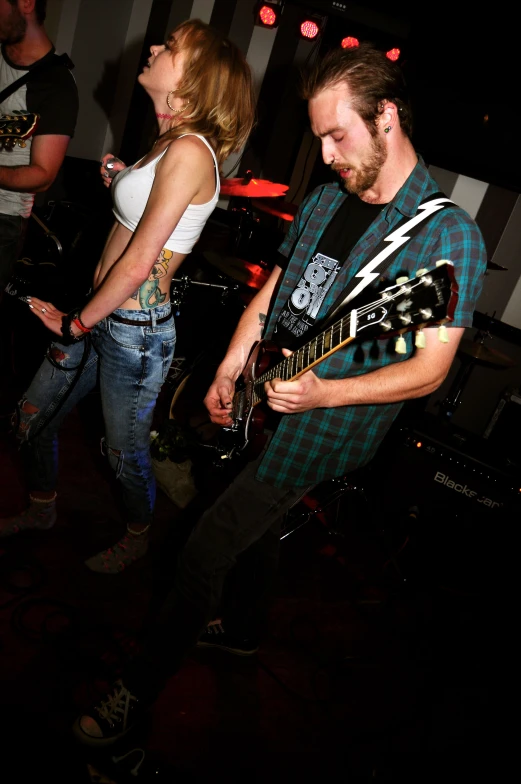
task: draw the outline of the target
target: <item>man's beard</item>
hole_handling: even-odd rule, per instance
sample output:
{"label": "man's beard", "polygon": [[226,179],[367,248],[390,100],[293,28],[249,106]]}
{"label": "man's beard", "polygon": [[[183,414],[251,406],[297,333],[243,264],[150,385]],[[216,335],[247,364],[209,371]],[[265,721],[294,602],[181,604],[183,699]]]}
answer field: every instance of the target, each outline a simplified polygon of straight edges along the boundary
{"label": "man's beard", "polygon": [[[366,162],[362,164],[360,168],[356,169],[351,169],[351,176],[348,178],[341,178],[342,185],[348,193],[359,194],[363,193],[371,188],[374,184],[387,158],[387,150],[383,141],[377,135],[371,139],[371,150]],[[337,171],[343,168],[351,168],[336,164],[332,168]]]}
{"label": "man's beard", "polygon": [[25,36],[27,28],[27,21],[20,13],[17,7],[13,6],[9,19],[4,30],[0,29],[0,42],[6,44],[16,44],[23,40]]}

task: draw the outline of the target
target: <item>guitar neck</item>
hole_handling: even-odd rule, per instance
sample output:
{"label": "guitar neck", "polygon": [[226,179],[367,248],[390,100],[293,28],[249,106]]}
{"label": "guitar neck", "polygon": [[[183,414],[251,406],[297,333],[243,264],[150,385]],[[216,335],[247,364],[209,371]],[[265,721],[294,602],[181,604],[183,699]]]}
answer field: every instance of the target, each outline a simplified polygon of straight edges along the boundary
{"label": "guitar neck", "polygon": [[[253,380],[252,405],[265,399],[264,384],[276,378],[288,381],[293,381],[341,348],[345,347],[361,334],[366,338],[399,335],[396,351],[404,354],[405,344],[401,335],[415,328],[422,329],[426,326],[452,321],[458,295],[458,289],[451,262],[440,260],[434,270],[420,270],[413,279],[403,278],[397,285],[383,290],[378,300],[351,311],[324,330],[301,347]],[[447,343],[446,336],[439,339]]]}
{"label": "guitar neck", "polygon": [[255,379],[254,404],[262,401],[265,397],[263,390],[264,383],[275,378],[280,378],[287,381],[295,380],[301,375],[314,367],[336,351],[352,342],[354,338],[350,336],[350,313],[294,352],[291,356],[284,359]]}

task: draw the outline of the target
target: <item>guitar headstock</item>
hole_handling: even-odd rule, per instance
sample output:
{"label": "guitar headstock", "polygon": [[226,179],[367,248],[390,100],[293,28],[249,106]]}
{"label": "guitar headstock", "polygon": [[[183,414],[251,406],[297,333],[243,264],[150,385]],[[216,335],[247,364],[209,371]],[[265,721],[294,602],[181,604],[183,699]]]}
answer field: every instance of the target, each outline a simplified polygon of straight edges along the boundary
{"label": "guitar headstock", "polygon": [[381,299],[361,308],[356,311],[356,336],[368,337],[383,336],[395,336],[413,329],[443,324],[453,320],[458,294],[458,287],[455,279],[453,267],[450,262],[443,261],[437,263],[436,268],[431,270],[420,270],[416,277],[402,280],[396,285],[388,288],[381,292]]}
{"label": "guitar headstock", "polygon": [[17,145],[22,148],[26,146],[26,140],[34,134],[39,120],[39,115],[34,113],[15,112],[8,115],[0,115],[0,149],[12,150]]}

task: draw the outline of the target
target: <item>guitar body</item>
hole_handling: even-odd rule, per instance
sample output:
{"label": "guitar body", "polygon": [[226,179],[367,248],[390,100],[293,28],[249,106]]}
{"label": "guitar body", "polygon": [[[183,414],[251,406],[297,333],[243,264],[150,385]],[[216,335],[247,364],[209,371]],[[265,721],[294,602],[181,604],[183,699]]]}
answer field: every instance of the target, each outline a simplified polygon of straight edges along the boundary
{"label": "guitar body", "polygon": [[272,342],[262,340],[255,344],[241,377],[237,382],[232,407],[233,427],[223,429],[240,435],[234,442],[235,449],[248,460],[254,459],[262,451],[267,439],[265,429],[272,419],[278,419],[278,414],[270,411],[265,404],[259,405],[265,399],[264,386],[264,381],[257,380],[266,373],[279,362],[283,356],[279,348]]}
{"label": "guitar body", "polygon": [[[399,353],[406,351],[402,333],[418,330],[416,345],[420,350],[424,344],[421,333],[424,327],[440,326],[453,320],[458,294],[452,263],[439,260],[435,269],[418,271],[416,277],[404,280],[397,285],[382,291],[378,300],[354,309],[296,350],[288,357],[284,357],[276,345],[268,341],[260,341],[254,345],[241,378],[237,381],[231,412],[232,426],[223,428],[225,439],[221,441],[220,456],[228,458],[238,454],[251,459],[259,454],[266,440],[264,429],[269,422],[269,417],[277,418],[281,416],[260,405],[266,398],[265,383],[279,377],[287,382],[295,380],[325,359],[357,338],[397,337],[395,350]],[[438,336],[441,341],[448,342],[448,335],[442,331]],[[225,444],[231,440],[231,447]]]}

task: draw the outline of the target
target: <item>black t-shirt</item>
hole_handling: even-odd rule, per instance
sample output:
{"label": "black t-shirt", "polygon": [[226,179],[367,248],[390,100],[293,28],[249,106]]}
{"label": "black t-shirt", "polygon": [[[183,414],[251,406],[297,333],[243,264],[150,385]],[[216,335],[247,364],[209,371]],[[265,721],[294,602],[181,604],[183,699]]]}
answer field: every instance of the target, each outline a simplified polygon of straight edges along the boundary
{"label": "black t-shirt", "polygon": [[[21,77],[29,73],[29,80],[19,87],[0,103],[0,115],[12,115],[15,111],[40,115],[34,136],[53,135],[73,136],[77,121],[79,105],[78,91],[73,74],[60,60],[53,49],[41,59],[29,67],[21,67],[10,61],[3,45],[0,49],[0,91],[12,84]],[[30,216],[33,198],[28,194],[0,188],[0,214]],[[0,166],[25,166],[30,164],[32,137],[27,139],[25,147],[15,145],[13,149],[0,149]],[[53,64],[42,71],[38,71],[39,65],[49,63]],[[46,199],[51,198],[51,192],[46,191]]]}
{"label": "black t-shirt", "polygon": [[[376,217],[386,205],[366,203],[356,196],[349,195],[332,218],[316,248],[310,250],[310,261],[293,292],[280,312],[274,332],[273,339],[280,348],[296,349],[305,342],[305,334],[316,322],[324,299],[351,251]],[[285,270],[287,266],[288,259],[280,254],[275,262]]]}

